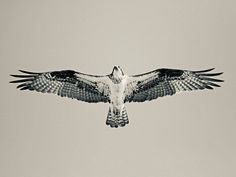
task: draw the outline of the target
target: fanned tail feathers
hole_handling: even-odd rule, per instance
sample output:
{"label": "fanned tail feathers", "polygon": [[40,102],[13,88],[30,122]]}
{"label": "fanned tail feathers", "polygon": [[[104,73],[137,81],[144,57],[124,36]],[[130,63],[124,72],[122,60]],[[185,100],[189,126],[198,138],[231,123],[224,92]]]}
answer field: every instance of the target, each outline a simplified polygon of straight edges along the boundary
{"label": "fanned tail feathers", "polygon": [[118,126],[122,127],[129,123],[127,111],[126,112],[125,106],[118,114],[114,114],[111,110],[111,108],[109,108],[109,111],[107,117],[106,124],[113,128],[115,127],[116,128],[120,127]]}

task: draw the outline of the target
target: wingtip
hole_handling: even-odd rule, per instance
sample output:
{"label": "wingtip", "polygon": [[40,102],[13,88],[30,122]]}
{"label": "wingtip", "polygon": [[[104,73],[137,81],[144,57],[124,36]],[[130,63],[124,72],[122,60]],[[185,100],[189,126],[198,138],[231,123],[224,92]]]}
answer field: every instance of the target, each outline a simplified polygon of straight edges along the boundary
{"label": "wingtip", "polygon": [[17,83],[17,81],[15,79],[14,81],[10,81],[9,83]]}
{"label": "wingtip", "polygon": [[211,71],[215,69],[216,68],[209,68],[211,69],[207,69],[198,71],[194,71],[194,73],[203,73]]}
{"label": "wingtip", "polygon": [[225,72],[220,72],[216,74],[221,75]]}
{"label": "wingtip", "polygon": [[206,85],[205,88],[212,90],[213,90],[213,87],[212,87],[208,85]]}
{"label": "wingtip", "polygon": [[24,72],[29,72],[21,69],[20,69],[17,71]]}
{"label": "wingtip", "polygon": [[24,73],[28,72],[27,71],[19,69],[18,71]]}
{"label": "wingtip", "polygon": [[23,70],[19,69],[21,70],[17,70],[19,71],[26,74],[39,74],[41,73],[32,72]]}
{"label": "wingtip", "polygon": [[208,69],[204,72],[207,72],[215,70],[215,68],[211,68],[209,69]]}

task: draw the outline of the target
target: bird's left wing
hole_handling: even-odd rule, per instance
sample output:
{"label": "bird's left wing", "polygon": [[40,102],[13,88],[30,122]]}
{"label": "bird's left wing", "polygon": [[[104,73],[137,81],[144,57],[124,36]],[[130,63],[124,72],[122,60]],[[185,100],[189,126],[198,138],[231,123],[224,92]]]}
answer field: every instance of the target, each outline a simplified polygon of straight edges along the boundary
{"label": "bird's left wing", "polygon": [[125,91],[125,102],[145,102],[143,101],[151,100],[168,95],[172,95],[180,91],[187,91],[203,89],[213,89],[213,87],[221,87],[214,82],[223,82],[223,80],[216,79],[211,77],[219,75],[223,73],[207,73],[215,68],[199,71],[193,71],[174,69],[170,69],[162,68],[164,69],[159,69],[146,73],[138,75],[131,76],[127,78],[127,83]]}
{"label": "bird's left wing", "polygon": [[31,72],[20,70],[25,75],[10,75],[14,77],[21,78],[20,80],[11,81],[10,83],[20,83],[17,87],[21,90],[34,90],[39,92],[48,93],[53,93],[63,97],[67,97],[76,99],[87,102],[109,102],[109,88],[107,84],[108,77],[104,76],[100,76],[90,75],[85,74],[71,70],[67,70],[48,72],[39,73]]}

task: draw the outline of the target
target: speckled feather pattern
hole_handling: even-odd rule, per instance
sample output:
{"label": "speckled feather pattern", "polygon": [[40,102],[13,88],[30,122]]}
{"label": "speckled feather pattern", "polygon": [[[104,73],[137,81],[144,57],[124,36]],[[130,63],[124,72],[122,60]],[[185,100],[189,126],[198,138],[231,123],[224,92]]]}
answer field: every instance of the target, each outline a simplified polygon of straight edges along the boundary
{"label": "speckled feather pattern", "polygon": [[214,83],[217,82],[224,82],[222,80],[211,78],[211,76],[217,76],[223,73],[206,73],[214,69],[202,71],[195,71],[197,72],[191,71],[182,70],[166,69],[157,69],[153,73],[149,73],[150,77],[147,79],[142,79],[142,77],[148,75],[139,76],[135,76],[131,79],[135,80],[131,82],[127,85],[127,90],[129,90],[129,87],[133,87],[132,92],[128,91],[126,97],[126,102],[142,102],[152,100],[161,97],[174,94],[181,91],[187,91],[207,89],[213,89],[213,87],[211,86],[218,87],[220,86]]}
{"label": "speckled feather pattern", "polygon": [[217,76],[223,73],[211,73],[212,69],[200,71],[191,71],[175,69],[159,69],[143,74],[131,76],[124,75],[124,74],[120,67],[114,67],[113,71],[110,75],[102,76],[89,75],[70,70],[55,71],[51,72],[37,73],[19,70],[25,75],[11,75],[14,77],[20,78],[19,80],[11,81],[11,83],[19,83],[17,87],[21,90],[33,90],[44,93],[52,93],[61,96],[75,99],[91,103],[104,102],[110,102],[109,112],[108,112],[106,124],[112,127],[122,127],[129,123],[128,116],[125,107],[125,102],[140,102],[149,101],[161,97],[174,94],[178,92],[207,89],[213,89],[213,87],[219,87],[221,86],[215,83],[222,82],[224,80],[215,79],[214,76]]}
{"label": "speckled feather pattern", "polygon": [[[68,97],[73,99],[77,99],[82,101],[91,102],[107,102],[109,101],[109,97],[102,92],[100,92],[104,89],[99,88],[104,86],[97,87],[96,83],[88,80],[77,77],[75,72],[66,70],[65,71],[55,72],[49,72],[36,74],[26,75],[27,79],[12,81],[14,83],[21,83],[22,81],[22,84],[18,85],[17,89],[18,88],[22,90],[33,90],[44,93],[53,93],[63,97]],[[23,75],[21,75],[14,75],[12,76],[19,77]]]}

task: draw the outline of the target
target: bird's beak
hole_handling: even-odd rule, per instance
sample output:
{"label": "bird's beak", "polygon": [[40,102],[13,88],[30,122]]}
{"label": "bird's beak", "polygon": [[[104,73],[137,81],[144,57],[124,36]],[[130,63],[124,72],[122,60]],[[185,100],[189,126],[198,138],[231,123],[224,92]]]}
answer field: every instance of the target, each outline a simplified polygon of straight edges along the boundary
{"label": "bird's beak", "polygon": [[116,66],[114,66],[113,70],[119,71],[118,70],[120,69]]}

